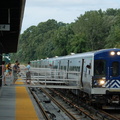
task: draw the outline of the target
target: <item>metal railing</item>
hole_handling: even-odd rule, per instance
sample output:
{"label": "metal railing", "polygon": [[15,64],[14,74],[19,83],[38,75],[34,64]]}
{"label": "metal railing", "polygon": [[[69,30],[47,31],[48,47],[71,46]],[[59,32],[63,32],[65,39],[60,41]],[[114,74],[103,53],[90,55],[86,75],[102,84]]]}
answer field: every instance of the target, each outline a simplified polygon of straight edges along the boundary
{"label": "metal railing", "polygon": [[[65,88],[65,87],[70,89],[74,88],[72,89],[79,89],[80,87],[80,72],[72,71],[59,70],[55,69],[45,68],[31,68],[30,73],[31,71],[31,79],[32,83],[42,83],[40,84],[45,86],[43,87],[59,88],[63,88],[61,87]],[[21,71],[21,77],[24,79],[26,79],[26,71],[27,70],[23,69]]]}

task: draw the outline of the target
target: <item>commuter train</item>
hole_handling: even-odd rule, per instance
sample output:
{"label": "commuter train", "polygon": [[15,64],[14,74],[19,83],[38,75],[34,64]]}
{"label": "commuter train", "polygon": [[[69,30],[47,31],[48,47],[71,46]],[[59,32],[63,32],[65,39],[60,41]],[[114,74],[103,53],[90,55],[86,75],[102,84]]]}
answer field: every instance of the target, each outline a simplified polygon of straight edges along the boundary
{"label": "commuter train", "polygon": [[[76,92],[76,94],[81,93],[82,93],[81,96],[85,98],[90,100],[91,103],[96,103],[100,105],[105,109],[120,109],[120,49],[114,48],[110,49],[104,49],[96,51],[89,52],[76,54],[59,57],[56,57],[48,59],[40,60],[39,62],[37,61],[31,61],[31,66],[38,67],[46,68],[50,68],[55,69],[61,71],[68,71],[70,72],[66,72],[66,78],[75,78],[79,76],[79,80],[80,92]],[[70,82],[69,85],[74,85],[77,83]],[[80,74],[76,74],[74,73],[75,71]]]}

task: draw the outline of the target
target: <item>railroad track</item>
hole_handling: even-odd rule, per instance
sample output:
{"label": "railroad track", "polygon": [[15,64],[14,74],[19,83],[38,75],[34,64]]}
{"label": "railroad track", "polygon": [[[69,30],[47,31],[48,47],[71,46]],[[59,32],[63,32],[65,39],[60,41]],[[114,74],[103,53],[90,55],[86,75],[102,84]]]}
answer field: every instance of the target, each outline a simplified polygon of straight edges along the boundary
{"label": "railroad track", "polygon": [[[65,120],[97,120],[97,119],[89,114],[87,114],[85,110],[83,111],[79,111],[77,107],[77,110],[76,107],[70,106],[64,103],[67,101],[62,102],[64,101],[63,100],[59,101],[55,99],[54,98],[53,96],[49,94],[46,90],[42,89],[34,88],[29,88],[36,101],[42,112],[45,119],[46,120],[52,120],[50,119],[55,120],[53,119],[58,120],[62,120],[62,119]],[[50,108],[49,110],[50,104],[48,105],[48,103],[51,103],[54,107],[53,109],[54,109],[53,111],[51,110],[52,108],[51,106],[51,109]],[[45,105],[46,103],[49,107],[47,108],[46,109],[46,105]],[[42,99],[42,96],[40,94],[44,95],[43,96],[43,97]],[[48,98],[46,99],[44,99],[44,98]],[[43,100],[44,102],[44,103],[42,102]],[[58,116],[60,117],[58,118],[57,118]],[[60,118],[61,116],[61,119],[59,119]],[[54,111],[54,113],[52,112]],[[59,115],[58,114],[59,112]]]}
{"label": "railroad track", "polygon": [[[60,110],[62,109],[60,109],[54,104],[53,100],[52,100],[40,89],[30,88],[29,87],[30,91],[34,97],[42,113],[45,120],[58,120],[56,119],[60,120],[64,119],[63,120],[65,119],[72,120],[68,118],[66,114],[63,114],[65,113]],[[72,119],[74,120],[73,117]]]}
{"label": "railroad track", "polygon": [[[87,104],[82,105],[80,104],[84,101],[81,102],[81,101],[78,103],[80,106],[77,108],[81,108],[79,107],[81,106],[89,111],[88,115],[90,112],[91,116],[93,113],[93,116],[97,116],[97,120],[98,119],[102,120],[100,119],[105,120],[120,120],[120,112],[116,113],[116,110],[114,114],[113,110],[111,113],[103,111],[104,110],[97,110],[90,106],[86,105]],[[61,97],[61,98],[67,100],[68,104],[71,104],[72,106],[76,106],[76,104],[72,102],[72,101],[67,98],[67,99],[64,97],[66,96],[62,94],[58,91],[54,91],[56,90],[51,89],[54,93]],[[75,99],[77,99],[76,97]]]}
{"label": "railroad track", "polygon": [[118,113],[114,113],[113,110],[111,114],[111,112],[106,112],[102,110],[100,112],[106,115],[106,116],[110,116],[113,120],[120,120],[120,112]]}
{"label": "railroad track", "polygon": [[[56,117],[58,116],[63,116],[60,118],[67,120],[120,120],[120,116],[118,114],[117,117],[113,116],[115,115],[110,113],[110,114],[106,112],[101,110],[97,110],[90,106],[86,105],[82,103],[84,101],[77,103],[80,105],[75,104],[71,99],[65,97],[65,93],[63,96],[59,91],[57,91],[54,89],[46,89],[38,88],[33,88],[29,87],[30,90],[36,101],[42,112],[45,119],[46,120],[60,120]],[[52,112],[48,110],[44,107],[43,102],[46,103],[50,103],[54,104],[55,112],[50,113]],[[47,100],[41,100],[42,97],[45,98],[47,98]],[[41,95],[42,95],[44,96],[40,96]],[[56,113],[57,113],[57,115],[55,114]],[[74,99],[76,99],[75,97]],[[59,113],[59,115],[58,114]]]}

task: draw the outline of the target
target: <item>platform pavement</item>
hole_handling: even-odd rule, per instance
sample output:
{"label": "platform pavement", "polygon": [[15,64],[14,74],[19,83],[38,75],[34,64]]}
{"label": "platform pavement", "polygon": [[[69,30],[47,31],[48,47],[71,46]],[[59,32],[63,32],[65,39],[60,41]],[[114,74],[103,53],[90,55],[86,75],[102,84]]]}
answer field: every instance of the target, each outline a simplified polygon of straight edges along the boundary
{"label": "platform pavement", "polygon": [[[32,107],[36,105],[32,105],[34,104],[31,100],[30,96],[26,88],[22,86],[21,87],[16,85],[12,85],[12,79],[11,77],[7,77],[6,81],[7,85],[7,86],[2,85],[2,87],[0,93],[0,120],[40,120],[40,119],[44,120],[43,119],[40,114],[39,116],[36,110],[38,110],[34,107]],[[18,84],[21,83],[21,81],[19,82],[17,79]],[[26,104],[30,103],[29,104],[29,105]],[[31,108],[28,107],[30,107],[31,105]]]}
{"label": "platform pavement", "polygon": [[16,96],[15,91],[15,87],[11,86],[12,80],[12,78],[8,77],[7,76],[6,82],[8,86],[4,86],[3,84],[0,92],[0,120],[15,120],[15,110],[16,104],[15,106],[16,103],[15,102]]}

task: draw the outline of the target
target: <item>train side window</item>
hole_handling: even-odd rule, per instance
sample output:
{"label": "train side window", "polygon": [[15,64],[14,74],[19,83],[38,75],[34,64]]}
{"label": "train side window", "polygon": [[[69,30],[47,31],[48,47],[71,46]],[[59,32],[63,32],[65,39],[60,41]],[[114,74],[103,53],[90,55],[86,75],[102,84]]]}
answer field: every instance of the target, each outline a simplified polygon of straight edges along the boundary
{"label": "train side window", "polygon": [[77,71],[79,71],[79,67],[77,65]]}
{"label": "train side window", "polygon": [[64,66],[64,70],[66,70],[66,66]]}
{"label": "train side window", "polygon": [[113,62],[112,65],[112,76],[115,77],[119,75],[119,62]]}
{"label": "train side window", "polygon": [[69,69],[71,72],[73,69],[73,67],[71,65]]}

